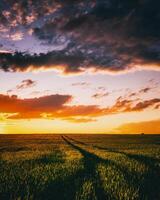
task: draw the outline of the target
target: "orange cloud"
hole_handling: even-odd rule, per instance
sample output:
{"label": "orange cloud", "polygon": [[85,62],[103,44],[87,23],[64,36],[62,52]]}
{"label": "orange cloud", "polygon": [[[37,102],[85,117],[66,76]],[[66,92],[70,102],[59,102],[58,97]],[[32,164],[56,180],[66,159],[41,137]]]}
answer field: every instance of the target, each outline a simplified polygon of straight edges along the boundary
{"label": "orange cloud", "polygon": [[156,120],[148,121],[144,121],[136,123],[130,123],[124,124],[116,129],[115,132],[120,133],[137,133],[154,134],[160,134],[160,119]]}
{"label": "orange cloud", "polygon": [[139,112],[151,107],[154,107],[154,109],[159,109],[160,99],[153,99],[142,101],[136,102],[133,100],[122,100],[119,97],[113,106],[107,107],[102,108],[97,105],[75,105],[77,106],[66,105],[74,98],[70,95],[59,95],[57,94],[39,97],[38,98],[22,99],[19,98],[15,95],[10,96],[1,94],[0,97],[0,113],[11,113],[5,118],[10,119],[26,119],[41,118],[52,119],[57,118],[74,122],[87,122],[95,120],[94,118],[107,115],[128,112]]}
{"label": "orange cloud", "polygon": [[0,112],[17,113],[22,113],[24,114],[32,112],[41,112],[39,113],[46,112],[52,112],[59,109],[63,107],[64,104],[70,102],[72,98],[72,96],[68,95],[58,95],[58,94],[40,97],[38,98],[24,99],[20,99],[15,95],[10,96],[1,94],[0,97]]}
{"label": "orange cloud", "polygon": [[155,105],[160,102],[160,99],[158,98],[154,98],[156,99],[147,100],[142,102],[138,102],[135,106],[131,108],[131,111],[141,111],[147,108]]}
{"label": "orange cloud", "polygon": [[[153,106],[157,106],[158,103],[160,103],[160,99],[158,98],[156,98],[148,100],[141,101],[137,102],[137,100],[129,100],[131,99],[125,100],[127,99],[121,100],[121,97],[119,97],[116,102],[110,109],[113,113],[127,112],[131,112],[135,111],[139,112],[144,110]],[[158,110],[158,107],[157,108]]]}

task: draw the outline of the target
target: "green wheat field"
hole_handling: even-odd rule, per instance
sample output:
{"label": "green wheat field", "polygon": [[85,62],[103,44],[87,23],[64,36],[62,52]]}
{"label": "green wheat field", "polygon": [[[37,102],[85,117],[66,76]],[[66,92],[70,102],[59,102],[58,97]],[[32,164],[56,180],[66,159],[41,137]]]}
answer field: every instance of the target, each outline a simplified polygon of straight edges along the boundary
{"label": "green wheat field", "polygon": [[134,200],[138,199],[147,200],[160,200],[160,135],[51,135],[0,135],[0,200],[106,200]]}

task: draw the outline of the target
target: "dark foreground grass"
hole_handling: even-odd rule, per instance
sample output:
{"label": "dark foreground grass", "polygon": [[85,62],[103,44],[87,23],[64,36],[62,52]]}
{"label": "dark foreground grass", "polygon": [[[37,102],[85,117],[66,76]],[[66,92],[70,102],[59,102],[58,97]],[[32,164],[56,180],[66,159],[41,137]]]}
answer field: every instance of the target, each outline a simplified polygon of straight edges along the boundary
{"label": "dark foreground grass", "polygon": [[53,200],[82,200],[106,200],[110,199],[117,200],[160,200],[160,135],[62,135],[2,135],[0,139],[0,200]]}

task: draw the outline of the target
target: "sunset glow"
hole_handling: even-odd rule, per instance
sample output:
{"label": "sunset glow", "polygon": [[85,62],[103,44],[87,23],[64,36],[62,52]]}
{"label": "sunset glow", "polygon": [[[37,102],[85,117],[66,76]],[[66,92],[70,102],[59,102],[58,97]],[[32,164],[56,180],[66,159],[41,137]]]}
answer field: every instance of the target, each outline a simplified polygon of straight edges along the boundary
{"label": "sunset glow", "polygon": [[[160,133],[160,45],[159,40],[160,36],[158,14],[159,10],[157,5],[152,5],[150,1],[125,1],[120,5],[116,5],[102,1],[77,1],[76,3],[71,1],[45,1],[45,5],[41,0],[39,6],[32,0],[26,5],[20,2],[8,1],[0,1],[1,18],[0,16],[0,133],[116,133]],[[150,17],[149,21],[146,19]]]}

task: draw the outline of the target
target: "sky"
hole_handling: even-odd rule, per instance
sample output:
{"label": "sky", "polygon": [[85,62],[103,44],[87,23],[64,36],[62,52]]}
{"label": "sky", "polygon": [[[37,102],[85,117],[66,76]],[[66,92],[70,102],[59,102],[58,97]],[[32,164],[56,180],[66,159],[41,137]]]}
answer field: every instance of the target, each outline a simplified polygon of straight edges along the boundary
{"label": "sky", "polygon": [[127,133],[160,133],[160,27],[159,0],[85,0],[0,0],[0,133],[112,133],[116,134]]}

